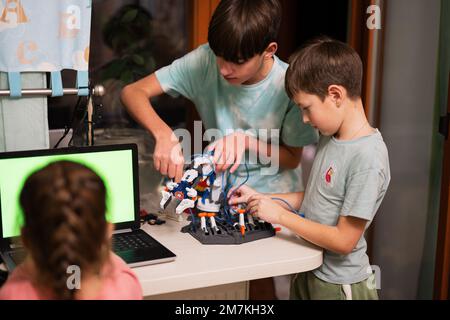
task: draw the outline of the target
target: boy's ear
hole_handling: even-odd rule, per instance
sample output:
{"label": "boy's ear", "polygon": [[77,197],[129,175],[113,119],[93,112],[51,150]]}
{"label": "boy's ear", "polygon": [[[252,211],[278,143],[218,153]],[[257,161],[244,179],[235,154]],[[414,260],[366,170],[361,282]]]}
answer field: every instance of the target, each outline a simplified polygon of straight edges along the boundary
{"label": "boy's ear", "polygon": [[271,42],[267,47],[264,52],[264,58],[269,59],[267,58],[272,58],[275,54],[278,48],[278,44],[275,42]]}
{"label": "boy's ear", "polygon": [[339,107],[344,99],[346,95],[345,89],[341,86],[337,85],[330,85],[328,88],[328,94],[337,107]]}

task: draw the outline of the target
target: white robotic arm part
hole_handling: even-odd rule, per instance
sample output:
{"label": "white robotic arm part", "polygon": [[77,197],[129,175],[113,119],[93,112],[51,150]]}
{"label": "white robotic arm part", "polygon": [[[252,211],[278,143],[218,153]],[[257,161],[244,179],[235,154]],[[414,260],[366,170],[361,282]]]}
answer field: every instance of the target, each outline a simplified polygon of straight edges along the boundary
{"label": "white robotic arm part", "polygon": [[197,196],[197,191],[195,189],[191,188],[186,188],[187,193],[188,197],[193,198]]}
{"label": "white robotic arm part", "polygon": [[194,169],[198,169],[199,166],[205,164],[212,164],[212,161],[209,156],[202,155],[204,156],[200,156],[196,157],[193,161],[194,163],[194,166],[193,164]]}
{"label": "white robotic arm part", "polygon": [[222,190],[222,183],[224,179],[223,175],[219,175],[214,182],[210,188],[210,198],[204,199],[204,201],[200,199],[197,203],[197,208],[202,211],[209,212],[220,212],[220,206],[221,206],[220,202],[219,202]]}
{"label": "white robotic arm part", "polygon": [[168,181],[166,185],[169,190],[171,191],[178,186],[178,184],[172,181]]}
{"label": "white robotic arm part", "polygon": [[180,203],[176,208],[176,210],[175,210],[177,214],[180,214],[185,210],[189,208],[194,208],[196,202],[190,199],[183,199]]}
{"label": "white robotic arm part", "polygon": [[201,167],[202,165],[202,172],[203,176],[209,175],[213,170],[213,161],[212,157],[208,155],[203,155],[205,156],[201,156],[194,159],[194,169],[198,169],[200,165]]}
{"label": "white robotic arm part", "polygon": [[171,193],[168,192],[164,190],[162,190],[162,198],[160,202],[160,208],[164,210],[166,206],[166,205],[170,200],[172,196]]}
{"label": "white robotic arm part", "polygon": [[186,182],[192,183],[198,176],[198,171],[193,169],[188,169],[184,174],[182,178],[183,181],[188,181]]}

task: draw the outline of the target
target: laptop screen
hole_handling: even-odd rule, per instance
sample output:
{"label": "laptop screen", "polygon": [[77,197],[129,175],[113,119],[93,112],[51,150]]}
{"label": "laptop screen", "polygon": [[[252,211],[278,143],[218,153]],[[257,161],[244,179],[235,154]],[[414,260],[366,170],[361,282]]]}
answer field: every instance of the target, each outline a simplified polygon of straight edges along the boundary
{"label": "laptop screen", "polygon": [[22,210],[19,204],[19,196],[25,181],[30,174],[42,168],[48,164],[60,160],[68,160],[80,163],[90,168],[98,174],[104,182],[107,190],[107,206],[106,219],[117,226],[134,225],[138,211],[136,207],[138,201],[137,164],[136,145],[116,145],[110,146],[73,148],[5,153],[0,153],[0,207],[1,219],[0,223],[2,239],[19,236],[23,220]]}

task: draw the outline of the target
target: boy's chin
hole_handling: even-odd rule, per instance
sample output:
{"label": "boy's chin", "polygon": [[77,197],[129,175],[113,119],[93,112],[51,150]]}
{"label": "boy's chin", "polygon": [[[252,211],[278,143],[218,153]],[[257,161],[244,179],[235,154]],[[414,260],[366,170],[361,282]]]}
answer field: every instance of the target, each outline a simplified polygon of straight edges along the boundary
{"label": "boy's chin", "polygon": [[231,85],[238,86],[242,84],[240,79],[236,78],[230,78],[232,79],[223,78]]}
{"label": "boy's chin", "polygon": [[318,129],[318,130],[320,134],[320,135],[325,136],[332,136],[336,133],[332,133]]}

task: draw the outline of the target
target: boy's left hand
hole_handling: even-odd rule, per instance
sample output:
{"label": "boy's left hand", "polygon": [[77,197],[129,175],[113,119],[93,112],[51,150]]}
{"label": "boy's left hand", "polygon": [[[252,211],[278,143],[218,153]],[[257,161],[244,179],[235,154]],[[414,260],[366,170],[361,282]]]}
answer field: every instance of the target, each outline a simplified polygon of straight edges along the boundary
{"label": "boy's left hand", "polygon": [[230,173],[233,173],[238,167],[241,163],[245,152],[247,150],[250,143],[250,139],[255,139],[241,132],[236,132],[220,139],[208,147],[208,151],[214,151],[214,156],[213,161],[215,164],[215,170],[219,172],[227,170],[231,166]]}
{"label": "boy's left hand", "polygon": [[286,210],[281,206],[269,197],[269,196],[261,194],[255,194],[250,197],[248,201],[247,207],[247,211],[257,218],[265,221],[269,223],[280,224],[280,217]]}

